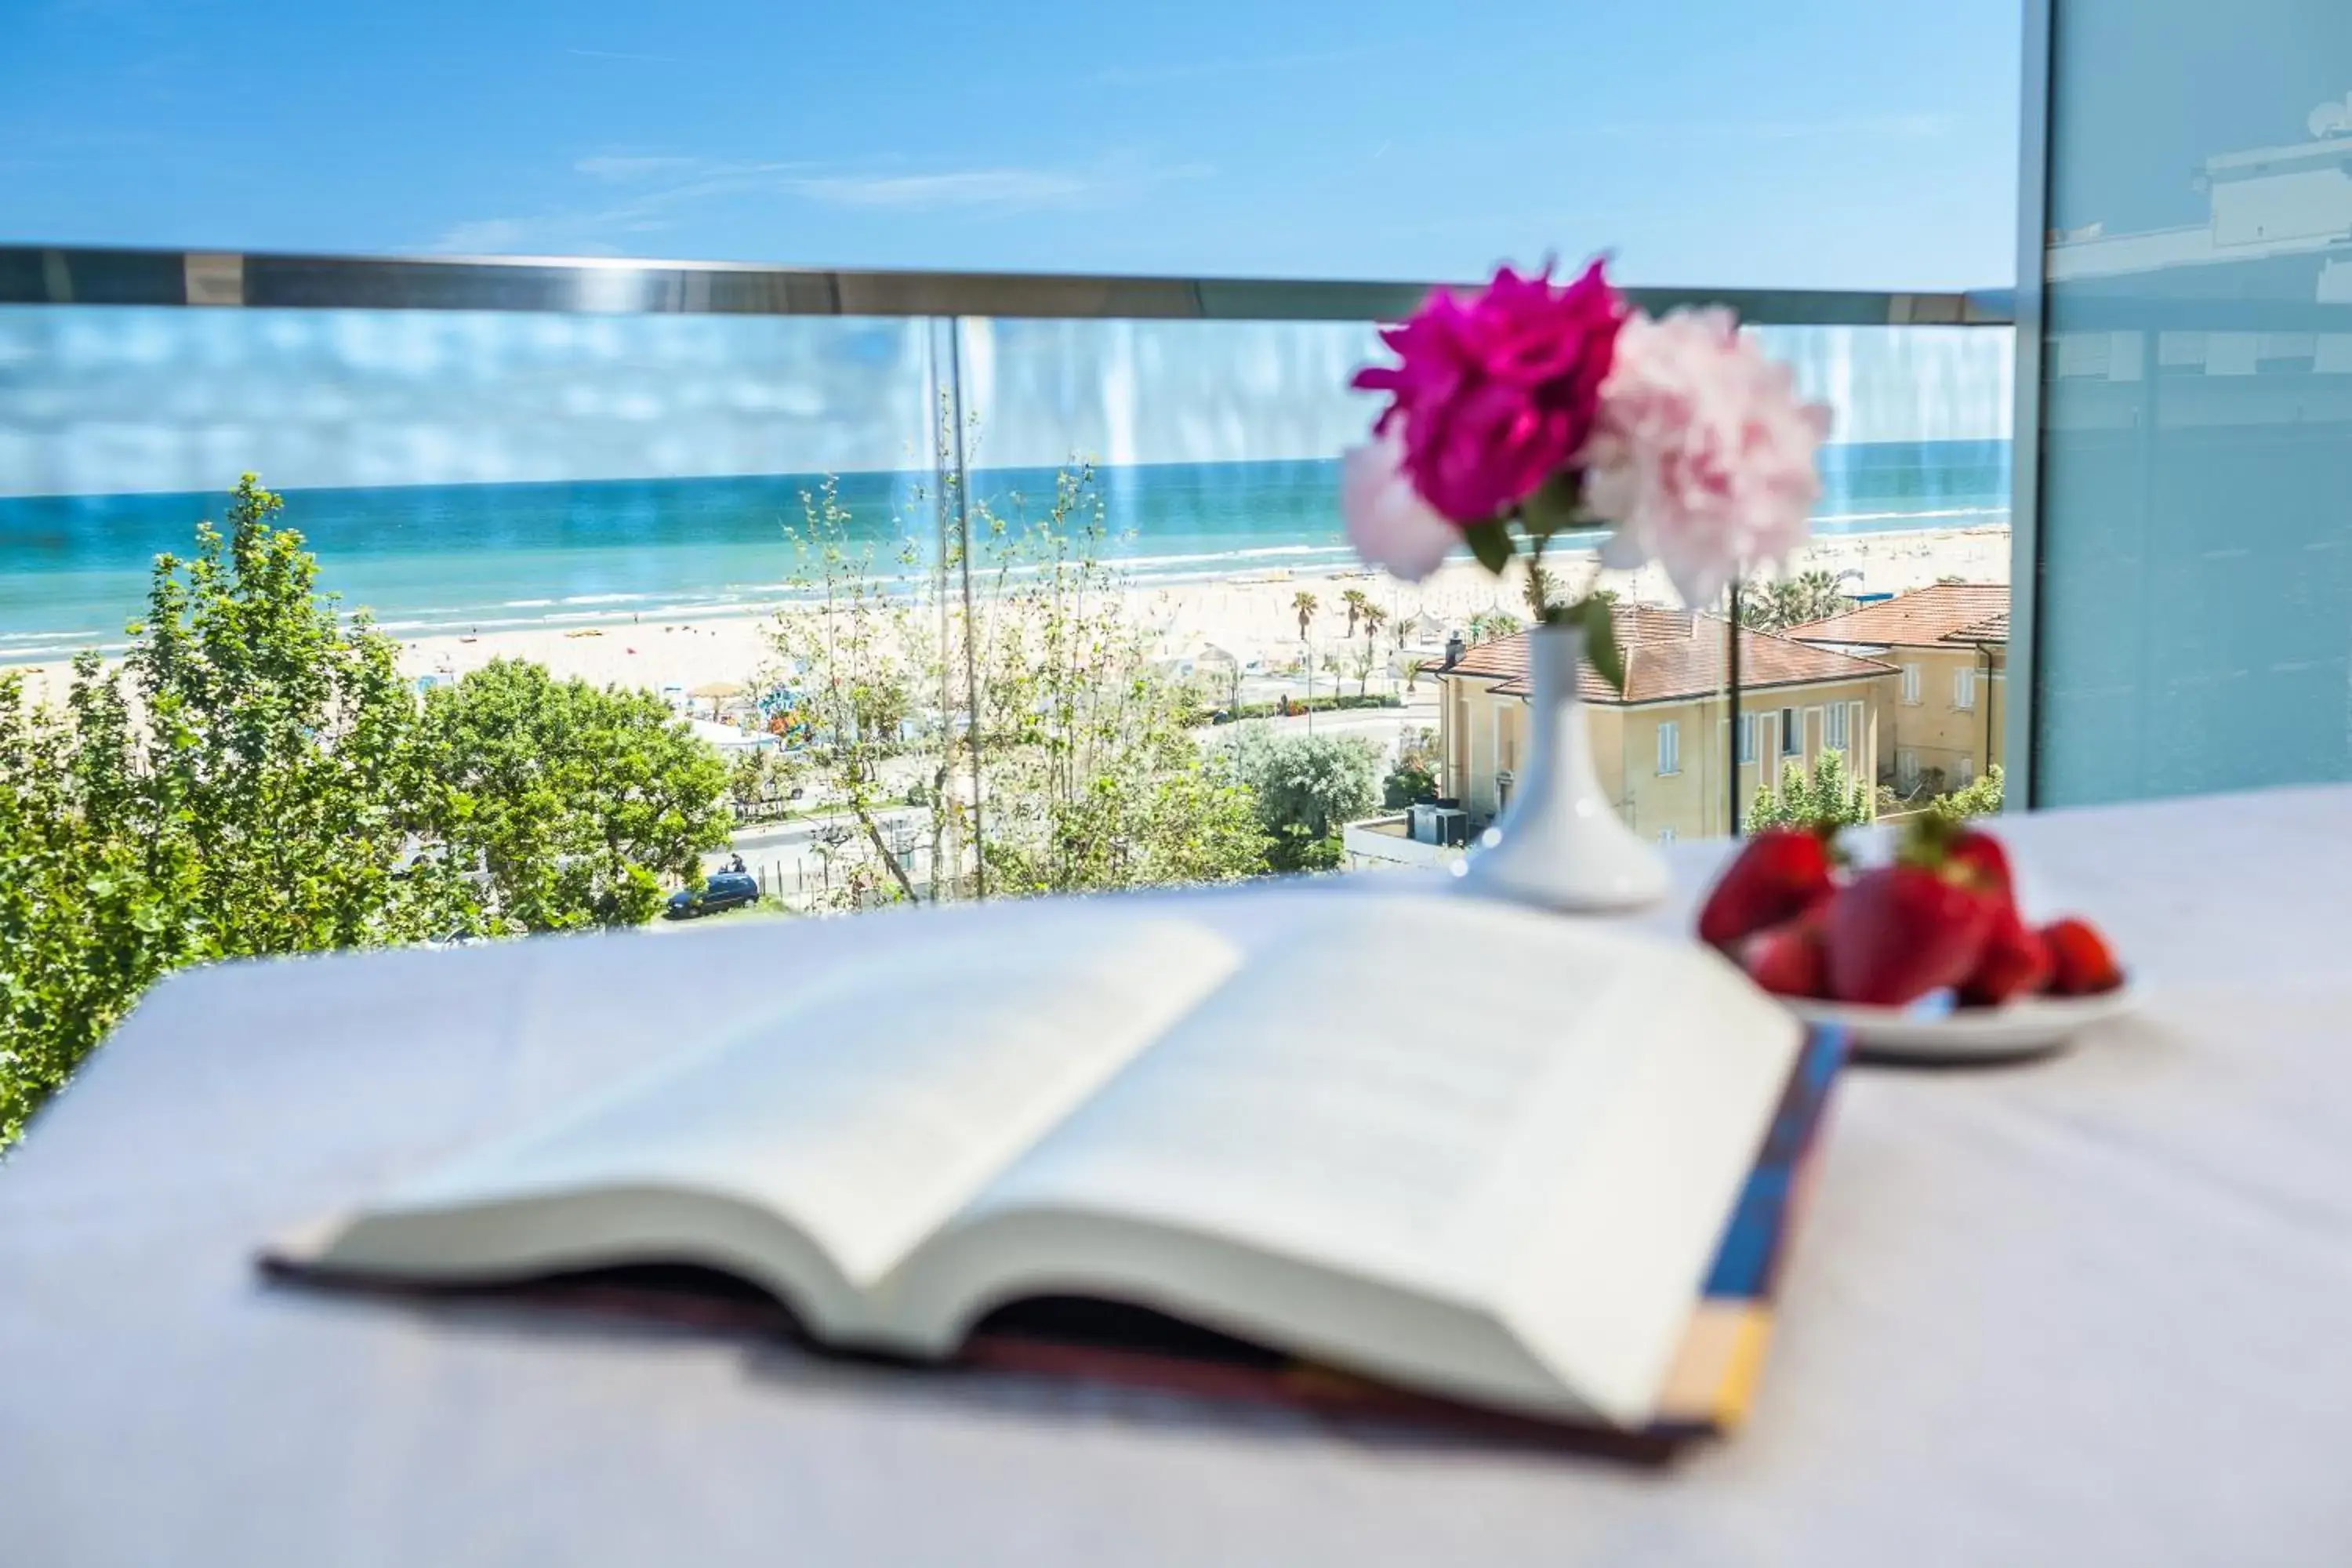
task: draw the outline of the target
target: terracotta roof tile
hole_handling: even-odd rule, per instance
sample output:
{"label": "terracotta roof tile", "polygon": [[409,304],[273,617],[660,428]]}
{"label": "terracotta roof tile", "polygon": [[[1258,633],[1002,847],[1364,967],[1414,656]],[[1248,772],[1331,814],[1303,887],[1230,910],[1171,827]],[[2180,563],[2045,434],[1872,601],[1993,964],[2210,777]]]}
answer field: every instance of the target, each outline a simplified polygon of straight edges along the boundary
{"label": "terracotta roof tile", "polygon": [[[1724,690],[1726,671],[1725,623],[1721,618],[1650,605],[1615,606],[1612,616],[1625,654],[1626,690],[1621,697],[1587,666],[1580,673],[1580,691],[1585,701],[1609,705],[1648,703],[1712,695]],[[1774,634],[1743,630],[1739,645],[1743,689],[1891,675],[1890,665],[1797,642]],[[1528,695],[1528,632],[1521,631],[1475,646],[1451,668],[1434,673],[1496,679],[1493,690],[1498,695]]]}
{"label": "terracotta roof tile", "polygon": [[1931,647],[1945,641],[1976,641],[1952,635],[2000,618],[2004,640],[2011,590],[2003,584],[1939,584],[1839,615],[1790,628],[1786,635],[1802,642],[1895,647]]}
{"label": "terracotta roof tile", "polygon": [[2008,641],[2009,612],[2004,611],[1946,635],[1940,641],[1965,645],[2004,644]]}

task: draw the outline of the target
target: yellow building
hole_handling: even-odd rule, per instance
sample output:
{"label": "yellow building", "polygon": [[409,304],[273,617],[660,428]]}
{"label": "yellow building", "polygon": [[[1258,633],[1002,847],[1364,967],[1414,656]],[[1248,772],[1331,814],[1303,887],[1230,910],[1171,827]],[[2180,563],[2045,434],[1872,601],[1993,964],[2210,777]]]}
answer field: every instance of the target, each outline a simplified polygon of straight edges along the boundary
{"label": "yellow building", "polygon": [[1801,642],[1883,661],[1898,671],[1891,724],[1881,731],[1875,776],[1906,794],[1923,788],[1932,794],[1963,787],[2002,757],[2009,589],[2000,584],[1940,584],[1790,629],[1787,636]]}
{"label": "yellow building", "polygon": [[[1823,750],[1874,757],[1895,689],[1895,671],[1877,661],[1752,630],[1739,634],[1743,710],[1738,735],[1732,734],[1726,683],[1726,623],[1717,617],[1639,605],[1618,607],[1613,616],[1626,666],[1626,690],[1618,694],[1588,668],[1581,685],[1598,772],[1621,817],[1636,831],[1661,840],[1725,835],[1729,829],[1729,770],[1736,768],[1742,807],[1760,787],[1778,789],[1784,763],[1796,762],[1808,773]],[[1426,671],[1439,682],[1446,795],[1458,798],[1475,824],[1498,813],[1507,805],[1530,732],[1528,633],[1520,632],[1471,647],[1452,666]]]}

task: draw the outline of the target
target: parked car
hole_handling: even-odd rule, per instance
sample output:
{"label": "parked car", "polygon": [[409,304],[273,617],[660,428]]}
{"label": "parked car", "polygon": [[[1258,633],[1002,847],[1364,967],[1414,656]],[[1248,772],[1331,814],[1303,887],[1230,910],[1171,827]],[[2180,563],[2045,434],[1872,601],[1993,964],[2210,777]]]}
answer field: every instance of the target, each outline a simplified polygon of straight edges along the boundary
{"label": "parked car", "polygon": [[755,903],[761,896],[760,886],[752,874],[724,871],[709,874],[702,889],[683,889],[669,897],[664,917],[670,919],[685,919],[720,912]]}

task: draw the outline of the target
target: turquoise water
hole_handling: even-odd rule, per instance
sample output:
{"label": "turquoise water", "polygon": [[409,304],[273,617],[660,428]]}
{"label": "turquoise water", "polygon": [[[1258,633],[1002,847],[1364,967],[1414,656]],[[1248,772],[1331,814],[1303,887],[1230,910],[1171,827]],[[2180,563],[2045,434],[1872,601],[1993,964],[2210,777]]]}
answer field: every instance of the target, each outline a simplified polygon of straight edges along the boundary
{"label": "turquoise water", "polygon": [[[289,490],[283,522],[302,531],[321,560],[321,584],[402,636],[751,613],[786,595],[793,560],[782,530],[802,519],[801,497],[820,476],[773,476]],[[0,663],[55,658],[82,647],[119,647],[124,622],[140,612],[153,556],[189,549],[196,520],[222,516],[223,495],[141,495],[0,498]],[[1106,468],[1098,476],[1115,553],[1139,582],[1192,582],[1257,568],[1327,566],[1348,559],[1337,510],[1336,460],[1144,465]],[[2010,476],[2008,441],[1848,444],[1825,449],[1820,531],[1848,532],[2006,522]],[[838,485],[855,532],[886,549],[933,537],[926,474],[845,474]],[[1004,469],[976,472],[972,490],[1009,518],[1038,516],[1054,493],[1053,469]]]}

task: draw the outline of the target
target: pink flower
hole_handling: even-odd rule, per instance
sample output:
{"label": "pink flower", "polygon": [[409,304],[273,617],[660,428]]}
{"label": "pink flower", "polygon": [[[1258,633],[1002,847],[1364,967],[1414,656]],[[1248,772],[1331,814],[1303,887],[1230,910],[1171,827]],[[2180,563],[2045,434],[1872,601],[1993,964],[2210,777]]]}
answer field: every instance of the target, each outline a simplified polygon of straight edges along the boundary
{"label": "pink flower", "polygon": [[1659,560],[1686,605],[1709,604],[1738,573],[1765,560],[1783,557],[1805,540],[1819,489],[1814,458],[1830,423],[1826,407],[1799,401],[1789,372],[1740,336],[1727,310],[1676,310],[1659,321],[1636,313],[1620,333],[1594,437],[1584,454],[1586,505],[1617,528],[1602,552],[1603,563],[1622,567]]}
{"label": "pink flower", "polygon": [[1352,384],[1391,395],[1376,429],[1385,432],[1401,420],[1405,433],[1405,468],[1422,497],[1442,515],[1465,525],[1496,516],[1520,502],[1583,448],[1591,434],[1601,386],[1611,368],[1612,345],[1627,310],[1596,260],[1573,284],[1554,288],[1546,271],[1524,278],[1506,266],[1485,290],[1466,299],[1438,291],[1407,321],[1381,333],[1400,363],[1360,370]]}
{"label": "pink flower", "polygon": [[1417,492],[1402,467],[1405,447],[1401,432],[1391,426],[1370,445],[1349,448],[1342,457],[1341,507],[1349,539],[1364,561],[1415,583],[1428,576],[1463,539],[1460,530],[1430,509]]}

